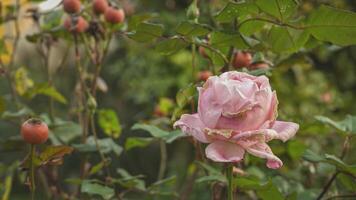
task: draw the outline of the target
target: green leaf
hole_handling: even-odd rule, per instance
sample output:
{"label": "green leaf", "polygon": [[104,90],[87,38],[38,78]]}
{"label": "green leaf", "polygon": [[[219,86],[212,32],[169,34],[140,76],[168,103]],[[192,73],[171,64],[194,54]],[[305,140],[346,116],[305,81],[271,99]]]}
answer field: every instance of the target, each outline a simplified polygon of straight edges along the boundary
{"label": "green leaf", "polygon": [[283,21],[289,18],[293,15],[296,10],[297,6],[297,4],[295,0],[271,0],[267,1],[265,0],[256,0],[256,3],[261,10],[266,13],[277,18],[282,21]]}
{"label": "green leaf", "polygon": [[356,39],[355,34],[356,36],[356,13],[344,10],[333,8],[328,6],[322,5],[316,10],[312,12],[308,19],[306,24],[308,28],[307,28],[313,36],[319,40],[331,42],[335,44],[342,45],[352,45],[356,44]]}
{"label": "green leaf", "polygon": [[339,171],[349,173],[355,175],[356,175],[356,165],[349,165],[345,163],[337,157],[333,155],[326,154],[323,156],[318,155],[310,150],[307,150],[304,155],[303,158],[311,162],[320,162],[329,164],[335,166]]}
{"label": "green leaf", "polygon": [[117,169],[117,173],[123,178],[119,179],[114,179],[114,182],[117,183],[126,188],[131,188],[133,187],[143,191],[147,190],[146,189],[145,182],[140,179],[144,177],[141,175],[133,176],[126,171],[125,169],[119,168]]}
{"label": "green leaf", "polygon": [[325,124],[331,125],[333,127],[339,130],[347,133],[356,134],[356,116],[348,115],[342,120],[340,121],[334,121],[331,119],[327,117],[323,116],[316,116],[315,118],[319,121]]}
{"label": "green leaf", "polygon": [[[103,139],[98,139],[98,142],[102,152],[106,154],[112,152],[114,153],[118,156],[122,153],[123,149],[123,148],[114,142],[112,138],[105,138]],[[97,152],[97,148],[96,147],[94,137],[92,137],[92,136],[88,138],[86,143],[84,144],[73,144],[72,146],[77,150],[80,152],[88,153],[91,152]]]}
{"label": "green leaf", "polygon": [[304,159],[309,161],[312,162],[320,162],[324,160],[324,158],[323,157],[308,149],[308,150],[305,151],[303,157]]}
{"label": "green leaf", "polygon": [[131,137],[127,138],[127,139],[125,143],[125,150],[127,151],[134,148],[138,147],[143,148],[141,147],[145,147],[152,143],[152,142],[154,139],[155,138],[147,137],[149,138],[137,137]]}
{"label": "green leaf", "polygon": [[196,91],[196,86],[193,84],[189,84],[188,86],[179,90],[176,96],[176,100],[179,107],[182,108],[186,106],[186,104],[192,100]]}
{"label": "green leaf", "polygon": [[211,46],[217,49],[218,49],[224,53],[227,53],[228,49],[232,46],[233,46],[238,49],[244,49],[248,48],[248,46],[243,39],[242,36],[236,33],[228,33],[217,31],[211,34],[210,42]]}
{"label": "green leaf", "polygon": [[298,140],[293,140],[289,142],[288,141],[287,150],[287,151],[290,157],[294,160],[299,160],[303,155],[306,149],[306,145],[302,142]]}
{"label": "green leaf", "polygon": [[141,23],[153,18],[157,17],[159,15],[156,13],[144,13],[140,14],[137,14],[133,15],[129,18],[128,25],[128,31],[131,31],[137,29],[137,26]]}
{"label": "green leaf", "polygon": [[74,122],[69,121],[65,121],[67,122],[56,123],[54,127],[51,130],[55,137],[59,138],[63,143],[68,144],[76,138],[82,135],[82,129],[80,125]]}
{"label": "green leaf", "polygon": [[248,36],[253,35],[253,34],[258,32],[262,30],[266,24],[267,23],[259,20],[250,20],[241,24],[241,27],[240,25],[239,30],[243,35]]}
{"label": "green leaf", "polygon": [[2,113],[1,118],[6,119],[20,118],[25,117],[25,118],[29,116],[33,115],[33,111],[26,107],[23,108],[19,110],[14,112],[10,111],[6,111]]}
{"label": "green leaf", "polygon": [[152,125],[142,124],[136,124],[130,129],[135,130],[144,130],[148,132],[154,137],[158,138],[162,138],[168,136],[170,133],[167,131],[165,131],[157,127]]}
{"label": "green leaf", "polygon": [[14,76],[14,80],[15,88],[18,94],[20,95],[24,95],[27,91],[27,90],[31,89],[34,85],[34,83],[32,79],[28,76],[28,72],[26,68],[22,67],[19,67],[15,72]]}
{"label": "green leaf", "polygon": [[254,15],[258,14],[259,10],[257,6],[253,3],[237,3],[229,1],[226,5],[215,17],[217,21],[222,22],[231,22],[236,18],[240,18],[245,17],[249,15]]}
{"label": "green leaf", "polygon": [[195,180],[197,181],[194,182],[198,183],[213,182],[217,182],[215,181],[226,183],[227,181],[225,176],[223,175],[209,175],[207,176],[203,176]]}
{"label": "green leaf", "polygon": [[103,199],[107,200],[111,199],[114,195],[114,189],[111,188],[97,183],[94,183],[90,180],[84,180],[81,185],[81,193],[86,193],[90,195],[98,195],[102,197]]}
{"label": "green leaf", "polygon": [[298,51],[307,41],[309,37],[309,33],[307,31],[303,30],[298,30],[287,27],[273,26],[270,31],[268,35],[268,43],[270,47],[271,47],[273,51],[278,53],[285,52],[292,53]]}
{"label": "green leaf", "polygon": [[352,177],[348,175],[343,174],[339,174],[337,177],[337,179],[347,190],[352,191],[356,191],[356,183],[355,178]]}
{"label": "green leaf", "polygon": [[174,37],[175,38],[169,38],[171,39],[164,40],[158,43],[155,48],[157,51],[165,55],[169,55],[174,53],[180,50],[189,46],[189,43],[188,43],[182,39]]}
{"label": "green leaf", "polygon": [[[63,145],[59,145],[61,146],[46,146],[42,151],[40,154],[35,156],[35,160],[34,162],[36,167],[39,167],[45,165],[59,165],[63,164],[63,158],[66,154],[70,154],[75,150],[71,147]],[[28,169],[30,165],[30,156],[27,156],[21,164],[21,168],[26,169]]]}
{"label": "green leaf", "polygon": [[115,111],[110,109],[100,109],[98,113],[98,121],[99,125],[106,135],[110,136],[114,138],[119,138],[121,134],[122,130],[119,119],[118,118]]}
{"label": "green leaf", "polygon": [[260,180],[257,177],[253,176],[248,176],[246,177],[237,177],[233,179],[234,183],[238,189],[239,188],[245,190],[256,190],[260,188],[261,188]]}
{"label": "green leaf", "polygon": [[176,140],[176,139],[181,138],[186,136],[183,132],[179,130],[174,130],[176,131],[172,131],[169,133],[170,134],[162,138],[168,143],[171,143]]}
{"label": "green leaf", "polygon": [[163,30],[163,26],[159,24],[155,24],[144,22],[139,24],[138,23],[136,30],[128,34],[130,38],[136,41],[141,42],[150,42],[156,39],[157,38],[162,36]]}
{"label": "green leaf", "polygon": [[37,84],[32,87],[30,88],[32,89],[27,90],[24,96],[30,99],[31,99],[38,95],[45,95],[52,98],[57,101],[64,104],[67,104],[67,101],[63,95],[57,91],[57,89],[52,86],[48,85],[48,83],[45,83],[41,84]]}
{"label": "green leaf", "polygon": [[259,197],[263,200],[283,200],[285,199],[281,192],[278,189],[272,182],[273,181],[269,181],[268,183],[264,185],[256,191],[258,197]]}
{"label": "green leaf", "polygon": [[95,165],[90,169],[89,174],[89,175],[93,175],[100,171],[100,170],[104,168],[106,163],[104,162],[99,162],[99,163]]}
{"label": "green leaf", "polygon": [[206,25],[194,23],[186,21],[181,23],[180,23],[176,29],[176,32],[182,35],[187,36],[193,37],[194,36],[202,36],[206,35],[210,32],[210,28]]}
{"label": "green leaf", "polygon": [[222,175],[222,173],[220,172],[221,171],[211,166],[199,161],[196,161],[196,163],[200,165],[202,167],[209,172],[209,175]]}

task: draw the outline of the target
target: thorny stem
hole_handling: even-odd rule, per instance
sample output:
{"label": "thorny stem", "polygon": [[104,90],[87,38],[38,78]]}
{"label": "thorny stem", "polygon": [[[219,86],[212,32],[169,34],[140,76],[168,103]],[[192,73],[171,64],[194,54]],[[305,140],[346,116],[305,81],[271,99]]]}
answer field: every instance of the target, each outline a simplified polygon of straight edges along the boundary
{"label": "thorny stem", "polygon": [[233,200],[233,180],[232,182],[233,178],[233,165],[231,164],[229,164],[226,169],[226,177],[228,181],[227,200]]}
{"label": "thorny stem", "polygon": [[[327,192],[330,188],[333,182],[336,178],[339,173],[339,171],[336,171],[331,177],[328,181],[323,188],[322,192],[321,192],[317,198],[317,200],[321,200],[323,197]],[[345,157],[349,147],[349,144],[350,136],[346,136],[343,146],[342,152],[340,158],[341,160]]]}
{"label": "thorny stem", "polygon": [[34,164],[35,154],[35,145],[33,144],[31,144],[30,157],[31,162],[30,163],[30,180],[31,188],[30,186],[31,190],[31,199],[34,200],[35,194],[35,187],[36,189],[35,182],[35,168]]}
{"label": "thorny stem", "polygon": [[159,169],[158,178],[156,179],[161,180],[164,178],[165,170],[166,172],[167,155],[167,150],[166,145],[164,141],[165,140],[160,139],[160,157],[161,155],[160,161],[160,165]]}

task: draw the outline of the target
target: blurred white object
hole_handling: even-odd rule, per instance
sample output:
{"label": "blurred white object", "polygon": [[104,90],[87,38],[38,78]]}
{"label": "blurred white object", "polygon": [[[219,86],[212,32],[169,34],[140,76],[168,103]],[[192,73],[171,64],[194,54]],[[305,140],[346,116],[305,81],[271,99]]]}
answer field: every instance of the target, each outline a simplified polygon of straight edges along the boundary
{"label": "blurred white object", "polygon": [[39,12],[48,12],[54,9],[58,9],[59,8],[59,4],[63,1],[61,0],[48,0],[43,2],[38,5]]}

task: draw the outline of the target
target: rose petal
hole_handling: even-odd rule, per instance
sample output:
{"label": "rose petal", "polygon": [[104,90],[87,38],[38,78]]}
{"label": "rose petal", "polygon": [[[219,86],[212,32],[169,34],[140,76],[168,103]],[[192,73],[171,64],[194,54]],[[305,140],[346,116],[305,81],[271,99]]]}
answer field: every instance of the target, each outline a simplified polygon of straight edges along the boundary
{"label": "rose petal", "polygon": [[266,164],[268,168],[276,169],[282,167],[283,163],[277,156],[275,156],[270,148],[266,143],[260,142],[253,145],[246,147],[244,145],[244,149],[249,153],[257,157],[267,159],[267,163]]}
{"label": "rose petal", "polygon": [[272,126],[272,129],[276,131],[278,134],[272,139],[279,139],[283,141],[284,142],[291,138],[295,135],[299,128],[299,125],[295,123],[291,122],[277,121],[275,121]]}
{"label": "rose petal", "polygon": [[216,141],[210,144],[209,144],[205,150],[207,157],[212,160],[216,162],[238,162],[242,160],[244,155],[244,149],[240,146],[237,144],[221,141]]}
{"label": "rose petal", "polygon": [[204,143],[208,143],[209,141],[204,132],[205,125],[204,125],[200,119],[198,114],[197,113],[195,114],[183,114],[180,119],[181,120],[176,121],[173,126],[176,128],[177,127],[179,127],[185,134],[190,135],[197,139],[199,141]]}

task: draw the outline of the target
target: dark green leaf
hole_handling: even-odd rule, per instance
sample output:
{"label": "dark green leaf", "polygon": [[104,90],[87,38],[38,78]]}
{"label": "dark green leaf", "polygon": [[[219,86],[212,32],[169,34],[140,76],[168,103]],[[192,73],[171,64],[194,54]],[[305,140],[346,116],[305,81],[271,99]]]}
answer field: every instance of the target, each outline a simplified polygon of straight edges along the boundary
{"label": "dark green leaf", "polygon": [[204,176],[197,179],[196,180],[195,182],[198,183],[213,182],[222,182],[226,183],[227,181],[225,176],[223,175],[211,175],[207,176]]}
{"label": "dark green leaf", "polygon": [[258,197],[259,197],[263,200],[284,200],[284,196],[282,194],[278,189],[272,182],[273,181],[269,181],[268,183],[264,185],[256,191]]}

